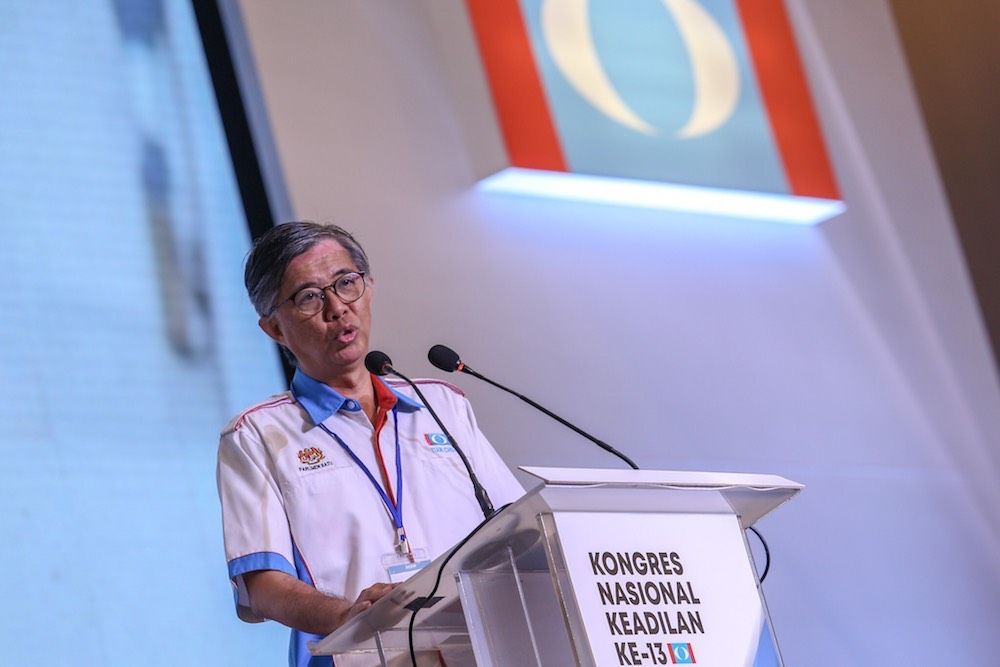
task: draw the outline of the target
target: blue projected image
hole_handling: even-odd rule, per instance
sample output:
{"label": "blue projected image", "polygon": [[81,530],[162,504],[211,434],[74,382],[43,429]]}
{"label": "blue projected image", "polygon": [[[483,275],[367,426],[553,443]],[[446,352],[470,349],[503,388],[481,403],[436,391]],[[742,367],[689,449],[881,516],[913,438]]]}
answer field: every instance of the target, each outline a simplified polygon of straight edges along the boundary
{"label": "blue projected image", "polygon": [[0,252],[0,446],[4,452],[0,475],[0,569],[0,663],[12,665],[197,665],[283,664],[287,634],[283,628],[252,628],[236,620],[225,567],[214,473],[218,432],[237,410],[285,387],[277,351],[262,332],[242,287],[242,263],[250,242],[191,6],[162,0],[35,0],[0,5],[0,218],[4,227]]}

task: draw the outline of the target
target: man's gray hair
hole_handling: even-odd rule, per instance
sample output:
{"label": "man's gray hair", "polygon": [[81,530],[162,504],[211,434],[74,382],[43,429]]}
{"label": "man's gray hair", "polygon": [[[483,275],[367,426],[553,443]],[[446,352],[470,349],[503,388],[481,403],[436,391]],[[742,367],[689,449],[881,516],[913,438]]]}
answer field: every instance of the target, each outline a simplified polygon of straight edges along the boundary
{"label": "man's gray hair", "polygon": [[309,221],[295,221],[277,225],[258,238],[246,259],[244,280],[248,295],[259,316],[263,317],[270,312],[279,299],[280,288],[289,265],[296,257],[309,250],[318,243],[327,239],[335,240],[346,250],[357,268],[367,278],[370,274],[369,261],[364,250],[351,234],[338,226],[330,224],[321,224]]}

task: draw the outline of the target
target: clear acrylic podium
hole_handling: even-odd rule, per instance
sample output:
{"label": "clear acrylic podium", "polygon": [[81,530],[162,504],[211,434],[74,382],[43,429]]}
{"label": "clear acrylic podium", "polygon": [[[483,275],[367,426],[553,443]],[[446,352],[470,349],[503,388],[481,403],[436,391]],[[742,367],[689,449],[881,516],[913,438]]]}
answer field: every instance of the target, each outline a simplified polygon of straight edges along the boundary
{"label": "clear acrylic podium", "polygon": [[411,665],[410,642],[419,663],[452,667],[571,667],[686,664],[758,667],[782,666],[744,530],[797,493],[803,486],[774,475],[522,467],[543,483],[493,517],[451,552],[444,554],[364,612],[310,648],[315,655],[333,655],[338,667]]}

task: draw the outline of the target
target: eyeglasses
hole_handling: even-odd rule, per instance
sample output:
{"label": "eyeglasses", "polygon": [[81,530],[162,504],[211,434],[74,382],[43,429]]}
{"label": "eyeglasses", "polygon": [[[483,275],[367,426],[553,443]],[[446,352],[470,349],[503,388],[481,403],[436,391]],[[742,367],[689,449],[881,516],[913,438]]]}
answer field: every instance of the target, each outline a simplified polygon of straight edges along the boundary
{"label": "eyeglasses", "polygon": [[349,272],[339,276],[335,282],[325,287],[307,287],[298,291],[288,298],[274,305],[266,315],[269,316],[285,303],[290,301],[300,313],[306,316],[312,316],[322,311],[325,306],[327,290],[331,290],[343,303],[348,304],[355,302],[364,294],[366,287],[366,282],[364,274],[359,272]]}

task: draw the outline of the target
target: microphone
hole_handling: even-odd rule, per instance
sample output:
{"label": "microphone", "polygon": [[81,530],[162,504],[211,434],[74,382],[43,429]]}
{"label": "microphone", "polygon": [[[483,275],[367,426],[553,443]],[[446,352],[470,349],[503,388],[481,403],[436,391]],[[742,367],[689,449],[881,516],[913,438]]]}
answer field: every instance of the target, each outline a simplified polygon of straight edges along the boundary
{"label": "microphone", "polygon": [[400,378],[411,386],[438,426],[451,443],[455,450],[459,455],[466,469],[472,483],[475,497],[481,508],[486,519],[491,518],[496,512],[485,488],[478,479],[466,455],[452,436],[415,383],[410,379],[394,369],[391,360],[387,354],[378,350],[367,353],[365,360],[365,367],[371,373],[378,376],[384,376],[390,374]]}
{"label": "microphone", "polygon": [[432,365],[441,370],[449,372],[459,371],[473,376],[515,396],[535,408],[622,460],[633,469],[638,470],[639,468],[632,460],[606,443],[589,434],[530,399],[478,373],[464,363],[456,352],[441,344],[432,346],[428,353],[428,359]]}
{"label": "microphone", "polygon": [[[458,354],[446,346],[438,344],[431,347],[428,353],[428,359],[432,365],[441,370],[448,372],[459,371],[476,377],[515,396],[576,432],[622,460],[632,468],[638,470],[638,466],[630,459],[610,446],[565,420],[528,398],[480,374],[464,364]],[[769,548],[763,535],[754,526],[747,527],[757,536],[764,548],[766,559],[766,563],[763,572],[759,577],[758,583],[762,583],[767,575],[770,567],[771,559]]]}
{"label": "microphone", "polygon": [[380,351],[370,351],[365,359],[365,365],[367,370],[371,373],[378,376],[384,376],[392,371],[392,362],[388,355]]}

